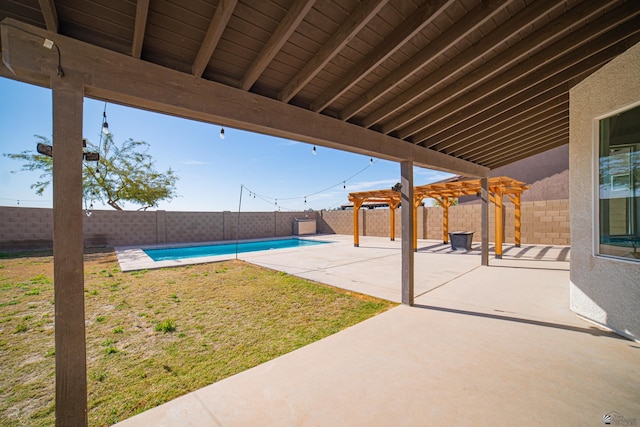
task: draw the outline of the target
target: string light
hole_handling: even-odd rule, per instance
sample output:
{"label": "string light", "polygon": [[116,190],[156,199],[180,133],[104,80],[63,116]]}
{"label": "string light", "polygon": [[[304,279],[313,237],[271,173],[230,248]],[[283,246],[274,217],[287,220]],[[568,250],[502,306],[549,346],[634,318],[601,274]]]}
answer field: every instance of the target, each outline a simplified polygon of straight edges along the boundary
{"label": "string light", "polygon": [[224,140],[225,138],[225,132],[224,127],[221,127],[219,135],[220,139]]}
{"label": "string light", "polygon": [[[272,196],[261,194],[247,188],[247,190],[252,192],[255,199],[256,197],[267,203],[278,207],[278,209],[283,208],[290,211],[296,211],[297,209],[288,208],[283,206],[278,202],[278,198],[275,198]],[[338,186],[341,183],[339,182],[335,184],[323,189],[313,193],[302,196],[293,197],[285,198],[280,198],[280,202],[284,201],[303,200],[305,205],[307,202],[307,198],[326,192]],[[360,174],[377,162],[372,159],[371,157],[369,162],[366,166],[347,178],[347,179],[341,181],[343,185],[343,189],[346,190],[346,182],[352,179]]]}
{"label": "string light", "polygon": [[102,133],[106,135],[108,135],[110,134],[109,127],[107,120],[106,111],[106,101],[105,103],[105,109],[103,112],[103,116]]}
{"label": "string light", "polygon": [[317,150],[315,144],[312,149],[312,154],[315,155],[317,154]]}

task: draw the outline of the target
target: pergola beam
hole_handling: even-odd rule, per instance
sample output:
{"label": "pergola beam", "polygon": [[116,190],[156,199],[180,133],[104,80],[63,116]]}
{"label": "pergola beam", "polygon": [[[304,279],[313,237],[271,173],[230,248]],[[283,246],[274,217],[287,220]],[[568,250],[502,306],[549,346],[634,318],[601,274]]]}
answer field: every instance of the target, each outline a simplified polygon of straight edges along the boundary
{"label": "pergola beam", "polygon": [[64,80],[90,76],[84,84],[86,95],[116,103],[172,115],[300,141],[398,162],[411,158],[415,165],[473,177],[487,176],[488,168],[348,123],[238,89],[201,79],[194,80],[192,76],[59,35],[8,18],[1,26],[3,62],[20,77],[31,78],[36,75],[56,77],[57,57],[42,47],[42,39],[51,38],[61,48],[61,59],[66,73]]}

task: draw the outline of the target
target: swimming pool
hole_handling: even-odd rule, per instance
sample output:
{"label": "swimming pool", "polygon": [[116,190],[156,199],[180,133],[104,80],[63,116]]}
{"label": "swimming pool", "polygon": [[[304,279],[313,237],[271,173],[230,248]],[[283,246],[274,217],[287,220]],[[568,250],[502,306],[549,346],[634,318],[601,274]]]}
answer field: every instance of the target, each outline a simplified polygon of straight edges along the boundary
{"label": "swimming pool", "polygon": [[224,255],[235,254],[237,245],[237,252],[241,253],[308,246],[325,244],[331,242],[290,238],[288,239],[279,239],[249,242],[227,243],[212,245],[194,246],[178,247],[155,249],[144,249],[144,252],[155,261],[161,261]]}

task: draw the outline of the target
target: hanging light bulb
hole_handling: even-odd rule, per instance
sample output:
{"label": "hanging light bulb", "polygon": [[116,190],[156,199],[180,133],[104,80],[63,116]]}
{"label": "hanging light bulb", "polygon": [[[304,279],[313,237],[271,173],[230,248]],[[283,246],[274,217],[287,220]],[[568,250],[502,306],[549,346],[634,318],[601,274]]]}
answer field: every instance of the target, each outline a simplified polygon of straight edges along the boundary
{"label": "hanging light bulb", "polygon": [[304,198],[304,204],[306,204],[307,203],[306,196]]}
{"label": "hanging light bulb", "polygon": [[317,154],[316,146],[314,145],[312,149],[312,154],[315,155]]}
{"label": "hanging light bulb", "polygon": [[[106,135],[109,135],[110,132],[107,120],[106,111],[104,111],[103,114],[103,118],[102,133]],[[105,107],[106,109],[106,106]]]}
{"label": "hanging light bulb", "polygon": [[221,129],[219,135],[220,139],[224,140],[225,138],[225,134],[224,127],[221,127]]}
{"label": "hanging light bulb", "polygon": [[346,181],[343,181],[343,189],[346,190]]}
{"label": "hanging light bulb", "polygon": [[374,164],[373,163],[373,159],[371,156],[370,161],[370,165]]}

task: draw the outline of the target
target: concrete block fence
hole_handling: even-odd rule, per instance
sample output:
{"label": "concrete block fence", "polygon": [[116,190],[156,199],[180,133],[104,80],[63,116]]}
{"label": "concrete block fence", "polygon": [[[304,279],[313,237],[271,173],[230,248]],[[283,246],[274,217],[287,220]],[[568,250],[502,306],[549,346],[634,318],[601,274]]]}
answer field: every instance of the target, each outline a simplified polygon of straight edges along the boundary
{"label": "concrete block fence", "polygon": [[[238,212],[109,211],[96,209],[89,217],[84,216],[83,231],[85,247],[103,247],[167,243],[176,243],[235,240],[238,221]],[[291,236],[293,232],[293,221],[297,218],[316,218],[318,233],[352,235],[353,211],[310,211],[306,212],[241,212],[238,238],[245,239]],[[0,207],[0,251],[39,249],[49,249],[53,247],[52,209],[9,207]],[[570,244],[568,200],[522,202],[522,244],[542,244],[565,245]],[[474,241],[480,241],[480,204],[465,204],[450,208],[449,231],[475,231]],[[363,209],[359,211],[360,236],[389,236],[389,211],[385,209]],[[421,207],[418,211],[418,236],[422,239],[442,240],[442,209],[438,207]],[[504,211],[505,241],[512,242],[514,238],[513,205],[506,202]],[[401,235],[401,212],[396,211],[395,232],[398,239]],[[490,241],[494,235],[493,204],[490,210]]]}
{"label": "concrete block fence", "polygon": [[[521,244],[570,245],[569,222],[569,200],[535,201],[523,202],[521,208]],[[481,204],[464,204],[450,207],[449,212],[449,231],[474,231],[474,241],[479,242],[481,237],[481,225],[480,220]],[[389,236],[389,211],[385,209],[361,209],[359,212],[360,236]],[[318,211],[318,232],[342,234],[353,234],[353,211]],[[441,207],[420,207],[418,211],[418,238],[440,240],[443,236],[442,211]],[[514,242],[514,205],[507,201],[503,210],[504,237],[506,242]],[[490,205],[489,214],[489,238],[492,242],[494,234],[494,205]],[[401,235],[401,213],[398,209],[395,216],[395,234],[398,239]]]}

